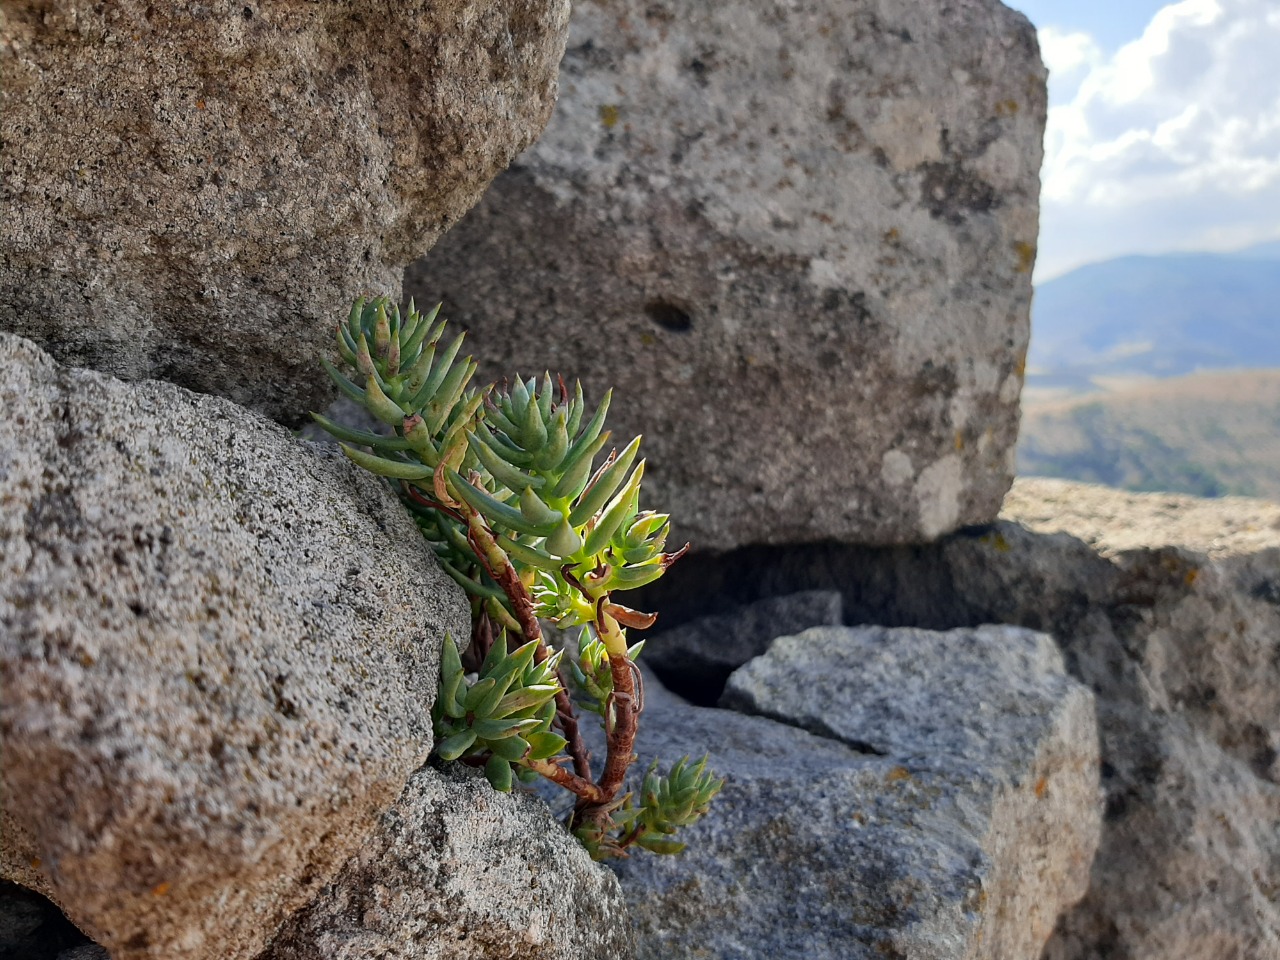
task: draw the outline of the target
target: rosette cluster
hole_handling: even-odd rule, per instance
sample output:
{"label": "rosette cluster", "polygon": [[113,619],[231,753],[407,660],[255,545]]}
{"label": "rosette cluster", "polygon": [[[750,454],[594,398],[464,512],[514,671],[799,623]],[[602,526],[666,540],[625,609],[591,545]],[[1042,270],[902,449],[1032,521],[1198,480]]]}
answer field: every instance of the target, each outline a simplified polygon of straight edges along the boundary
{"label": "rosette cluster", "polygon": [[445,323],[436,321],[438,307],[424,317],[411,304],[405,315],[385,298],[356,302],[346,323],[337,326],[337,344],[344,361],[364,378],[359,385],[326,361],[325,368],[341,391],[395,431],[389,436],[344,427],[318,414],[313,417],[339,440],[347,456],[373,473],[402,482],[402,497],[449,572],[472,594],[506,607],[508,626],[515,616],[502,590],[476,561],[463,521],[452,511],[439,509],[456,497],[481,514],[496,535],[500,549],[535,575],[530,590],[539,604],[538,614],[571,626],[594,621],[597,598],[652,583],[684,552],[664,553],[670,517],[638,508],[645,461],[637,461],[641,437],[593,465],[611,435],[603,429],[611,394],[607,394],[589,418],[580,382],[570,396],[562,381],[516,378],[511,388],[468,389],[477,366],[470,357],[458,358],[464,334],[441,347]]}
{"label": "rosette cluster", "polygon": [[[670,772],[665,776],[658,773],[656,763],[650,766],[644,778],[638,804],[633,795],[628,795],[621,809],[612,816],[615,829],[622,831],[630,842],[656,853],[677,854],[687,845],[672,838],[678,830],[691,824],[708,812],[711,803],[724,783],[706,771],[707,758],[691,764],[687,755],[674,764]],[[584,838],[590,850],[590,838]]]}
{"label": "rosette cluster", "polygon": [[537,774],[519,761],[550,759],[563,751],[567,740],[551,730],[556,713],[555,697],[559,687],[556,671],[560,654],[553,654],[540,662],[536,660],[537,642],[529,642],[508,653],[506,643],[493,643],[475,682],[467,685],[461,660],[453,640],[447,637],[443,646],[441,685],[434,711],[437,756],[446,761],[456,760],[467,754],[488,754],[484,770],[492,785],[505,792],[511,789],[513,772],[527,782],[537,778]]}
{"label": "rosette cluster", "polygon": [[[336,327],[336,345],[347,372],[326,361],[325,369],[342,392],[390,429],[386,432],[354,429],[313,414],[353,462],[392,482],[445,569],[473,598],[472,664],[482,659],[478,673],[469,675],[452,640],[444,644],[441,687],[434,713],[438,756],[481,766],[496,789],[510,791],[514,778],[548,777],[580,795],[578,833],[600,855],[619,854],[632,841],[662,853],[670,830],[686,822],[689,798],[708,797],[688,809],[703,808],[721,784],[700,765],[677,764],[669,778],[647,777],[641,803],[615,797],[630,761],[640,694],[633,661],[643,644],[627,645],[626,628],[646,629],[656,618],[616,603],[612,594],[654,582],[687,548],[665,553],[670,526],[668,515],[641,509],[640,437],[600,458],[611,436],[604,428],[610,393],[591,411],[577,382],[572,391],[549,375],[476,389],[470,385],[478,365],[461,354],[463,335],[446,342],[438,307],[424,316],[411,303],[404,313],[387,298],[356,301],[346,321]],[[565,681],[571,681],[578,705],[601,716],[611,748],[601,783],[592,782]],[[541,640],[538,616],[583,631],[576,651],[551,652]]]}

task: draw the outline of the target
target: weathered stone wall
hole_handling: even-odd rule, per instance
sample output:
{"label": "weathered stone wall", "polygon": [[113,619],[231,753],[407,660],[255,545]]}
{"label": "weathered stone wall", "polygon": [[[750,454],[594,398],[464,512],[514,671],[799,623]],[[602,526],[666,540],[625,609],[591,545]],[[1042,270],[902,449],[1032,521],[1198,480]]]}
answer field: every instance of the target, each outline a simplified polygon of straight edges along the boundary
{"label": "weathered stone wall", "polygon": [[[940,630],[987,623],[1015,624],[1051,634],[1061,644],[1068,668],[1097,698],[1106,809],[1102,838],[1087,897],[1063,918],[1045,953],[1046,960],[1074,960],[1113,955],[1139,960],[1219,960],[1224,957],[1270,957],[1280,952],[1280,907],[1273,878],[1280,875],[1280,671],[1280,505],[1238,497],[1215,501],[1165,494],[1133,494],[1064,481],[1018,480],[999,523],[960,532],[929,546],[878,549],[830,544],[772,549],[761,547],[687,558],[637,602],[660,610],[671,625],[710,614],[728,615],[735,605],[801,590],[840,590],[846,622],[914,626]],[[723,649],[707,663],[707,675],[732,661],[733,634],[726,633]]]}
{"label": "weathered stone wall", "polygon": [[[641,601],[683,628],[657,640],[639,751],[643,757],[706,753],[729,782],[683,858],[636,857],[614,876],[595,863],[534,797],[496,795],[475,772],[426,768],[441,638],[469,632],[465,604],[388,490],[331,451],[314,448],[238,404],[289,420],[326,396],[315,365],[352,294],[396,290],[404,267],[458,220],[549,116],[568,25],[567,0],[144,3],[16,0],[0,8],[1,328],[35,338],[72,370],[24,338],[0,333],[0,950],[23,946],[40,890],[117,959],[626,958],[633,955],[993,957],[1049,960],[1264,957],[1280,954],[1280,676],[1280,507],[1127,496],[1070,485],[1020,484],[992,524],[1011,475],[1034,254],[1045,78],[1030,24],[994,0],[584,1],[576,7],[561,109],[547,135],[408,278],[412,293],[445,297],[494,375],[561,370],[597,395],[613,384],[615,433],[646,432],[652,497],[701,548]],[[39,947],[62,960],[104,955],[64,926]]]}

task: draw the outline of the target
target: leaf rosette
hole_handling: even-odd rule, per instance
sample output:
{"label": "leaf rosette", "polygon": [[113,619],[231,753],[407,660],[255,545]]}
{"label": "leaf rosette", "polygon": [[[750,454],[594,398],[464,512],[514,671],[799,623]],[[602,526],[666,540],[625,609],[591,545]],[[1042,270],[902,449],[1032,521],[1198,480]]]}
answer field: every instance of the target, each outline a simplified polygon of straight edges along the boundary
{"label": "leaf rosette", "polygon": [[[656,617],[619,604],[612,595],[654,582],[689,548],[664,552],[670,529],[668,515],[640,509],[645,462],[639,458],[640,436],[600,457],[611,439],[604,427],[612,393],[590,411],[579,382],[572,389],[546,375],[478,389],[470,386],[478,365],[461,354],[463,334],[446,342],[437,307],[425,315],[380,298],[356,301],[345,323],[337,324],[334,340],[346,370],[326,361],[325,368],[340,390],[390,430],[385,433],[352,428],[313,414],[353,462],[393,483],[443,567],[471,596],[474,629],[464,657],[451,639],[444,644],[440,693],[433,713],[439,758],[482,766],[495,789],[511,790],[514,781],[548,777],[578,795],[571,826],[596,856],[623,855],[630,845],[674,853],[670,834],[698,817],[715,794],[704,765],[678,763],[667,777],[646,776],[640,803],[621,793],[641,705],[634,662],[644,644],[628,644],[626,630],[648,628]],[[609,749],[598,780],[577,729],[574,701],[605,724]],[[542,639],[538,616],[582,630],[574,656],[551,652]]]}

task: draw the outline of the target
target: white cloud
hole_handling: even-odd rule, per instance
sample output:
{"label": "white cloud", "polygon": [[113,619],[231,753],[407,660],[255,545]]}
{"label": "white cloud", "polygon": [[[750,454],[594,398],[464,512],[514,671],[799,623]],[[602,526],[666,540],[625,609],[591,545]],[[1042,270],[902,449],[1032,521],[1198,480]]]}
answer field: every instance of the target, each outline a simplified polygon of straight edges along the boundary
{"label": "white cloud", "polygon": [[1038,31],[1041,44],[1041,55],[1048,70],[1050,81],[1062,97],[1066,95],[1064,88],[1074,82],[1077,87],[1088,71],[1102,65],[1102,49],[1088,33],[1077,32],[1070,33],[1056,27],[1043,27]]}
{"label": "white cloud", "polygon": [[1097,43],[1087,32],[1068,32],[1051,26],[1040,29],[1038,33],[1042,57],[1053,78],[1075,75],[1083,68],[1095,67],[1101,63],[1102,53]]}
{"label": "white cloud", "polygon": [[1280,10],[1274,0],[1184,0],[1159,10],[1141,37],[1105,58],[1088,34],[1042,29],[1041,44],[1053,83],[1043,173],[1043,225],[1039,275],[1053,274],[1087,261],[1131,252],[1176,249],[1212,249],[1274,238],[1280,230],[1280,76],[1274,67],[1280,51]]}

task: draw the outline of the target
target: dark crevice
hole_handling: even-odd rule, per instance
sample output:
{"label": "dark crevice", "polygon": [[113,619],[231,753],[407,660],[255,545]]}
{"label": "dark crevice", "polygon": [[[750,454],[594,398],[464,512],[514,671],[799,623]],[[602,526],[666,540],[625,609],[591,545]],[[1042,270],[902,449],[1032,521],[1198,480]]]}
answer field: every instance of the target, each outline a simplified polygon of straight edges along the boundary
{"label": "dark crevice", "polygon": [[47,898],[25,887],[7,880],[0,880],[0,960],[55,960],[61,954],[74,948],[93,945],[93,941],[86,936]]}
{"label": "dark crevice", "polygon": [[667,690],[693,705],[703,707],[716,707],[734,668],[710,666],[695,670],[671,670],[653,667],[653,672]]}

